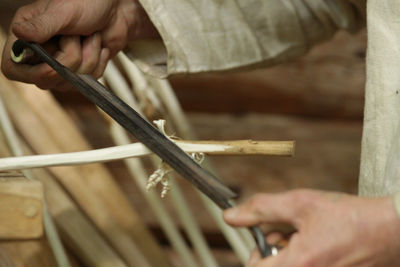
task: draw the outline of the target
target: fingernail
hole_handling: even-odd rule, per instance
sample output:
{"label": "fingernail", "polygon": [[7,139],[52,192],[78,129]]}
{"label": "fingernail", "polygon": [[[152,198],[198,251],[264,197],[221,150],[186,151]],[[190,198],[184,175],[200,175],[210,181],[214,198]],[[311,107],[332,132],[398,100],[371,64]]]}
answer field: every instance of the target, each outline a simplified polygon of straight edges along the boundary
{"label": "fingernail", "polygon": [[224,211],[224,215],[225,219],[230,220],[232,220],[236,218],[237,217],[238,209],[236,208],[231,208],[229,209],[228,209]]}

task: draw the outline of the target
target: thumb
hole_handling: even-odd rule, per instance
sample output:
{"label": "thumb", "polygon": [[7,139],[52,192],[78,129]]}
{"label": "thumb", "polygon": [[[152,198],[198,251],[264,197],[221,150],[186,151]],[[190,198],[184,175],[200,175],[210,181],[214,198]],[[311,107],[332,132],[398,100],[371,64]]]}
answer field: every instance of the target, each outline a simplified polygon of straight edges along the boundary
{"label": "thumb", "polygon": [[33,4],[21,8],[16,15],[13,23],[12,24],[12,31],[17,37],[22,39],[26,41],[30,41],[39,43],[43,43],[47,41],[57,34],[70,22],[67,14],[71,13],[66,10],[61,11],[57,11],[57,9],[51,9],[50,7],[46,7],[44,10],[37,6]]}
{"label": "thumb", "polygon": [[284,223],[292,225],[296,228],[298,227],[300,223],[308,212],[310,205],[306,204],[312,201],[313,196],[306,190],[295,190],[287,193],[275,194],[258,194],[243,204],[233,208],[229,209],[224,212],[224,220],[230,225],[244,227],[263,224],[264,223]]}

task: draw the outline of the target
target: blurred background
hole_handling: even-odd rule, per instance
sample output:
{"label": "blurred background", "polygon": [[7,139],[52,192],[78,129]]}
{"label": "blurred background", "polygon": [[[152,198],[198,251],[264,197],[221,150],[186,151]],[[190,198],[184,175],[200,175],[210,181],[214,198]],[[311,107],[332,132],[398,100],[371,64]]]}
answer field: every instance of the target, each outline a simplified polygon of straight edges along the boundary
{"label": "blurred background", "polygon": [[[278,192],[298,188],[309,188],[339,191],[355,194],[357,190],[363,111],[365,74],[366,34],[364,30],[355,35],[340,32],[331,40],[315,47],[306,55],[293,61],[272,68],[221,74],[202,74],[175,76],[169,79],[180,102],[184,109],[193,128],[201,140],[229,140],[242,139],[265,140],[296,140],[296,151],[294,157],[228,156],[211,158],[220,176],[226,184],[240,194],[239,203],[259,192]],[[100,148],[113,145],[108,131],[101,131],[107,128],[106,122],[91,104],[74,92],[55,92],[55,97],[72,117],[79,128],[93,147]],[[201,227],[209,244],[222,266],[241,266],[214,222],[203,209],[199,199],[190,189],[191,186],[182,180],[181,184],[189,206],[195,209],[195,216]],[[143,196],[129,178],[126,168],[121,161],[106,164],[123,191],[157,239],[159,243],[168,248],[168,242],[153,214],[149,212]],[[0,18],[3,30],[7,32],[10,20],[16,8],[24,3],[24,1],[1,0],[0,5]],[[167,207],[173,215],[175,209],[171,206]],[[0,244],[0,252],[8,247]]]}

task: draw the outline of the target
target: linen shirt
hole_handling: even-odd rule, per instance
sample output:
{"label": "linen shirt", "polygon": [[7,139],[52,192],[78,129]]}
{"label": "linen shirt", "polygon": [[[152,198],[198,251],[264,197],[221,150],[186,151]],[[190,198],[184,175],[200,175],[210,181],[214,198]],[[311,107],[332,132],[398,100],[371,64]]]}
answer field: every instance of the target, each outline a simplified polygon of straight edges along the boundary
{"label": "linen shirt", "polygon": [[240,0],[233,1],[212,0],[139,0],[162,37],[160,42],[139,41],[129,45],[130,54],[144,71],[160,76],[165,76],[169,74],[218,71],[240,68],[270,66],[306,53],[315,43],[331,38],[339,28],[353,33],[364,26],[367,17],[368,39],[366,97],[359,188],[359,195],[369,197],[376,197],[393,195],[398,214],[400,214],[400,156],[400,12],[400,2],[396,0],[367,0]]}

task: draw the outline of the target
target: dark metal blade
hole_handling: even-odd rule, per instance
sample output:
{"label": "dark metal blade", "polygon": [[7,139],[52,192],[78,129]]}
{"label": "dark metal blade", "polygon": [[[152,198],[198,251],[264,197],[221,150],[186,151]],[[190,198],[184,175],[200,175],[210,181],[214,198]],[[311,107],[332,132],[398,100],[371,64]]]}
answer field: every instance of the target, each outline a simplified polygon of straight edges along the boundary
{"label": "dark metal blade", "polygon": [[181,149],[147,121],[140,116],[137,112],[89,75],[77,75],[62,65],[51,56],[38,44],[26,42],[19,40],[21,43],[16,46],[15,50],[21,49],[21,47],[28,47],[40,56],[42,60],[48,64],[60,75],[91,101],[109,115],[134,136],[162,159],[183,177],[194,185],[223,209],[231,207],[228,200],[237,196],[236,194],[223,184],[209,172],[203,168]]}

